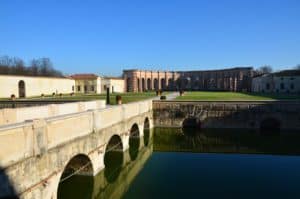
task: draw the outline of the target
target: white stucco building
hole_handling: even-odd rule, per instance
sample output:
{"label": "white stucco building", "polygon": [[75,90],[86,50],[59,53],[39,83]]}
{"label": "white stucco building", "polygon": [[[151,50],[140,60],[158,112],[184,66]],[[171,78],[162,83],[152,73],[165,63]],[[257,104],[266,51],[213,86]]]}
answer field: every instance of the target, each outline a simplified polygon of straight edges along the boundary
{"label": "white stucco building", "polygon": [[284,70],[286,71],[282,71],[270,74],[266,74],[258,77],[253,78],[252,83],[252,91],[255,92],[277,93],[295,93],[300,94],[300,70]]}
{"label": "white stucco building", "polygon": [[0,75],[0,98],[9,98],[13,95],[18,98],[28,97],[33,96],[41,96],[42,94],[47,95],[55,93],[55,94],[66,93],[70,93],[74,92],[75,86],[75,80],[69,78],[49,77],[40,77],[24,76],[4,75]]}
{"label": "white stucco building", "polygon": [[106,92],[106,89],[109,88],[111,93],[121,93],[125,92],[125,82],[123,78],[111,77],[103,77],[101,78],[102,90],[104,92]]}
{"label": "white stucco building", "polygon": [[38,77],[28,76],[6,75],[0,75],[0,98],[9,98],[14,95],[17,98],[22,98],[36,96],[58,94],[82,93],[83,94],[100,94],[106,92],[106,88],[110,88],[110,92],[119,93],[125,92],[125,86],[124,79],[120,78],[112,77],[101,77],[97,75],[93,74],[75,74],[69,77]]}
{"label": "white stucco building", "polygon": [[98,94],[101,93],[101,79],[98,75],[92,74],[75,74],[70,77],[75,80],[75,92],[78,93],[90,94],[94,93]]}

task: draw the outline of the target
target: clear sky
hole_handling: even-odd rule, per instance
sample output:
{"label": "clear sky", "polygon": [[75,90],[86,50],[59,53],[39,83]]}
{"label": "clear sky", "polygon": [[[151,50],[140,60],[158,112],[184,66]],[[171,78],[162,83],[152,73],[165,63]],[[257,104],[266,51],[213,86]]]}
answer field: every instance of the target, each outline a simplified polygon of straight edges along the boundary
{"label": "clear sky", "polygon": [[234,66],[252,66],[257,67],[267,64],[278,70],[292,67],[300,63],[300,0],[104,0],[69,0],[0,0],[0,55],[16,56],[28,61],[33,58],[48,57],[52,60],[56,68],[66,73],[90,72],[108,75],[120,75],[123,69],[134,68],[162,70],[197,70],[216,69]]}

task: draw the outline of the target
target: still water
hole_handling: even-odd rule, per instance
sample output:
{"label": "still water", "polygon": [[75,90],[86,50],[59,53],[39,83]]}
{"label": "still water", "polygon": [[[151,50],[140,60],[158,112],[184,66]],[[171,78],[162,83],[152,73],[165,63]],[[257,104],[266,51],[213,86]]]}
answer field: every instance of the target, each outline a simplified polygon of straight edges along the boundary
{"label": "still water", "polygon": [[225,130],[221,129],[215,130],[184,132],[180,129],[156,128],[150,132],[150,138],[141,140],[141,145],[133,142],[130,149],[123,153],[114,151],[106,156],[107,167],[95,177],[74,176],[60,184],[58,198],[103,199],[110,198],[117,199],[121,198],[126,199],[170,198],[174,199],[191,198],[232,198],[300,198],[300,153],[299,134],[286,132],[279,135],[261,135],[255,132],[249,131]]}

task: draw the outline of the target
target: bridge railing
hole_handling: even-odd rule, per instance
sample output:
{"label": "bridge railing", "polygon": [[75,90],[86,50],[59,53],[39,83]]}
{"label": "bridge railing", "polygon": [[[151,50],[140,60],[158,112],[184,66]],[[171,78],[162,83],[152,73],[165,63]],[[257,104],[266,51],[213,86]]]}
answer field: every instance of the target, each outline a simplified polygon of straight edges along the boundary
{"label": "bridge railing", "polygon": [[[99,108],[87,110],[82,112],[59,115],[42,119],[36,119],[28,120],[24,122],[0,126],[0,144],[1,148],[0,153],[0,166],[3,168],[7,167],[23,159],[38,155],[45,154],[47,150],[51,149],[75,139],[103,129],[127,119],[152,110],[152,100],[147,100],[121,105],[108,107],[104,109]],[[93,107],[90,103],[88,106]]]}
{"label": "bridge railing", "polygon": [[3,125],[17,123],[22,122],[26,120],[28,120],[40,118],[46,118],[54,116],[67,114],[85,111],[91,109],[97,109],[104,108],[106,107],[105,102],[104,100],[98,100],[96,101],[80,102],[76,102],[60,104],[53,104],[41,106],[30,107],[26,107],[14,109],[12,108],[4,109],[0,109],[0,126]]}

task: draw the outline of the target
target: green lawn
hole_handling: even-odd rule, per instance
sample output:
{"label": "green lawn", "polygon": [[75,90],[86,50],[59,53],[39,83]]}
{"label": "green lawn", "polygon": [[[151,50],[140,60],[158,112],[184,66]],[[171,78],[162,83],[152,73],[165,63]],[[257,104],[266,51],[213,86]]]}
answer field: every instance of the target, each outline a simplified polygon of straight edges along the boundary
{"label": "green lawn", "polygon": [[300,100],[300,95],[277,94],[253,93],[246,93],[232,92],[212,91],[198,91],[196,92],[186,92],[185,91],[184,96],[180,96],[175,99],[178,100],[197,100],[220,101],[224,100],[226,101],[253,100]]}
{"label": "green lawn", "polygon": [[[47,95],[43,97],[43,98],[39,96],[27,98],[21,100],[41,100],[41,101],[45,100],[49,101],[50,100],[57,101],[61,100],[62,101],[81,101],[100,100],[105,100],[106,98],[106,94],[74,94],[76,95],[72,96],[69,94],[64,94],[60,97],[61,96],[55,96]],[[156,93],[154,92],[135,93],[131,92],[132,93],[121,93],[115,94],[117,93],[110,94],[110,104],[116,104],[116,95],[121,95],[122,97],[122,101],[123,103],[127,103],[137,101],[139,101],[151,98],[156,97]],[[163,95],[169,94],[168,93],[168,92],[164,92]],[[9,100],[7,99],[2,99],[5,100]]]}

